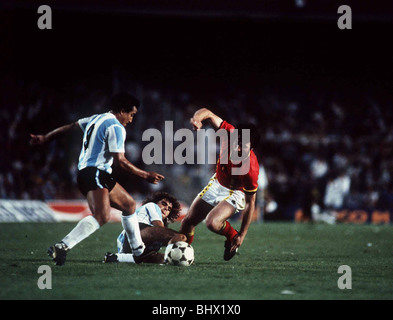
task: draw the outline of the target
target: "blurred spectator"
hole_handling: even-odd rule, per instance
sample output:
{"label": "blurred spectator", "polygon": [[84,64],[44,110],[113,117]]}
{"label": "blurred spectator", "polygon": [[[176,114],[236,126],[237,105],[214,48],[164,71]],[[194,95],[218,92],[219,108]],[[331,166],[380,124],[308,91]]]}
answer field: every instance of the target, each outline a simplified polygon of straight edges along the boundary
{"label": "blurred spectator", "polygon": [[329,166],[327,162],[323,157],[321,154],[318,154],[316,158],[315,157],[312,161],[310,166],[311,178],[314,179],[318,180],[323,178],[327,175],[329,168]]}
{"label": "blurred spectator", "polygon": [[349,194],[350,190],[351,179],[345,170],[340,170],[339,174],[328,181],[326,188],[324,199],[324,205],[326,209],[338,210],[343,207],[344,202],[346,198]]}

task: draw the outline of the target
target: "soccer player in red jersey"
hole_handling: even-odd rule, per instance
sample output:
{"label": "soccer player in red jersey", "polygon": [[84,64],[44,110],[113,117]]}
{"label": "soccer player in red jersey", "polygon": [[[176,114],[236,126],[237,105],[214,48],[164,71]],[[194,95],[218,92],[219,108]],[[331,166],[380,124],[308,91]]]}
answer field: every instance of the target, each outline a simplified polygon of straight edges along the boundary
{"label": "soccer player in red jersey", "polygon": [[[192,203],[186,216],[182,221],[180,233],[186,234],[188,243],[193,242],[195,227],[206,218],[206,225],[210,231],[226,236],[224,256],[224,260],[228,261],[235,255],[238,249],[243,242],[249,227],[255,207],[256,195],[258,184],[259,164],[253,149],[258,143],[258,135],[256,127],[251,124],[236,127],[239,135],[231,147],[229,143],[230,139],[222,139],[220,149],[220,157],[217,163],[216,171],[206,187],[199,193]],[[234,132],[235,127],[222,119],[208,109],[203,108],[196,111],[190,121],[194,129],[198,130],[202,128],[202,121],[208,120],[216,130],[223,129],[229,135]],[[236,231],[227,220],[238,211],[242,211],[242,221],[240,230]],[[248,139],[242,139],[248,135],[244,133],[244,129],[249,130]],[[240,162],[239,158],[240,154],[245,155]]]}

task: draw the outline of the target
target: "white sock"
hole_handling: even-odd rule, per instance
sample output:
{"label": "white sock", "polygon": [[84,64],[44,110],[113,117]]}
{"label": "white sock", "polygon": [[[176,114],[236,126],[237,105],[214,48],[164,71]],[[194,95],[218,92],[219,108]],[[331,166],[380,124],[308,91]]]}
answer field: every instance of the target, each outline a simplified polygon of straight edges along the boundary
{"label": "white sock", "polygon": [[168,244],[168,246],[166,248],[164,256],[164,261],[166,261],[168,257],[168,255],[173,246],[173,244]]}
{"label": "white sock", "polygon": [[121,262],[131,263],[135,263],[135,261],[133,255],[134,254],[121,253],[117,253],[118,261]]}
{"label": "white sock", "polygon": [[64,238],[62,241],[67,245],[69,249],[73,248],[74,246],[89,236],[93,233],[100,228],[100,226],[97,220],[92,216],[87,216],[78,222],[78,223],[72,231],[66,236]]}
{"label": "white sock", "polygon": [[[127,216],[122,215],[122,220],[121,218],[122,225],[126,233],[129,243],[134,255],[138,256],[142,254],[145,248],[144,244],[141,237],[138,220],[136,215],[135,213]],[[135,249],[140,248],[137,250]]]}

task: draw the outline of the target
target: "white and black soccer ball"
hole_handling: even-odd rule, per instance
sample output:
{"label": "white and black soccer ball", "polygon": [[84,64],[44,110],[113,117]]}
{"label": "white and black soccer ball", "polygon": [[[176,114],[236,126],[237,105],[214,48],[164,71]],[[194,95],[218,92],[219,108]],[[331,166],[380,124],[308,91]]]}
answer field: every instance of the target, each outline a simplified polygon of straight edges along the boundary
{"label": "white and black soccer ball", "polygon": [[169,253],[167,258],[169,264],[177,266],[190,266],[194,261],[194,250],[192,246],[188,243],[186,242],[181,241],[174,243]]}

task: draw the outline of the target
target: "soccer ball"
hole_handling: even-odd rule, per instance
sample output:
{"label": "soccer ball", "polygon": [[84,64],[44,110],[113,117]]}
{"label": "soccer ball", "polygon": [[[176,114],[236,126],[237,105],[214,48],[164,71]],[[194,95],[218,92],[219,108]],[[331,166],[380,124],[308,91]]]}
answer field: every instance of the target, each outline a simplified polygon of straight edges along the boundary
{"label": "soccer ball", "polygon": [[175,243],[174,243],[169,253],[167,258],[169,264],[177,266],[190,266],[194,261],[194,250],[192,246],[186,242],[180,241]]}

